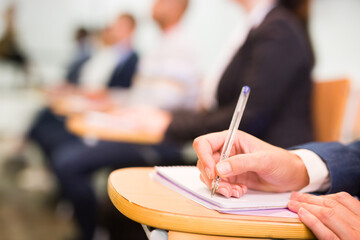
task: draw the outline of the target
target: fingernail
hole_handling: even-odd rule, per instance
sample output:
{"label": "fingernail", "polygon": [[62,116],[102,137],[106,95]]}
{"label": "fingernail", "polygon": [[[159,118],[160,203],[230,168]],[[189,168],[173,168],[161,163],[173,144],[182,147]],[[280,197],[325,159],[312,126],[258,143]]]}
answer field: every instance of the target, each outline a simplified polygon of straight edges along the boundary
{"label": "fingernail", "polygon": [[309,213],[305,208],[301,207],[298,212],[298,214],[304,216],[309,215]]}
{"label": "fingernail", "polygon": [[237,198],[240,198],[240,193],[236,190],[233,191],[233,196]]}
{"label": "fingernail", "polygon": [[221,175],[225,175],[231,172],[232,170],[231,171],[231,166],[229,162],[221,162],[219,163],[218,163],[216,167],[219,174]]}
{"label": "fingernail", "polygon": [[208,178],[211,179],[211,170],[209,168],[205,168],[205,171]]}
{"label": "fingernail", "polygon": [[226,197],[229,197],[229,191],[228,193],[227,189],[223,188],[219,188],[218,191],[218,192]]}

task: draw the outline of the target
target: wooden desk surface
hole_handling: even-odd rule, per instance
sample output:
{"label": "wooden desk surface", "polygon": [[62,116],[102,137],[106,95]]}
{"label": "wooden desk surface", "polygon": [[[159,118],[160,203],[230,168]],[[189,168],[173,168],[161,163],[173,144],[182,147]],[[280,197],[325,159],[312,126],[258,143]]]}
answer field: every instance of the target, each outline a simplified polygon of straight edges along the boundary
{"label": "wooden desk surface", "polygon": [[163,137],[162,135],[155,135],[144,132],[138,131],[126,131],[119,129],[98,127],[87,124],[85,120],[83,115],[73,115],[68,118],[66,122],[67,127],[69,131],[81,137],[85,137],[96,138],[102,140],[124,142],[142,144],[156,144],[161,142]]}
{"label": "wooden desk surface", "polygon": [[157,228],[180,232],[225,236],[269,238],[314,239],[314,235],[297,219],[253,216],[222,214],[206,208],[170,189],[150,178],[150,174],[153,168],[127,168],[114,171],[109,177],[108,182],[108,193],[113,203],[119,211],[132,220]]}
{"label": "wooden desk surface", "polygon": [[[57,115],[62,116],[69,116],[73,114],[77,114],[85,112],[89,110],[98,111],[103,111],[111,109],[113,106],[113,104],[105,99],[96,101],[96,100],[91,101],[90,99],[86,99],[85,97],[73,95],[69,95],[69,96],[62,97],[52,101],[50,105],[50,109]],[[75,99],[78,98],[77,100]]]}
{"label": "wooden desk surface", "polygon": [[[205,235],[195,234],[180,232],[173,231],[169,231],[168,234],[168,240],[254,240],[254,238],[247,238],[229,237],[217,236]],[[264,240],[271,240],[269,239],[261,239]]]}

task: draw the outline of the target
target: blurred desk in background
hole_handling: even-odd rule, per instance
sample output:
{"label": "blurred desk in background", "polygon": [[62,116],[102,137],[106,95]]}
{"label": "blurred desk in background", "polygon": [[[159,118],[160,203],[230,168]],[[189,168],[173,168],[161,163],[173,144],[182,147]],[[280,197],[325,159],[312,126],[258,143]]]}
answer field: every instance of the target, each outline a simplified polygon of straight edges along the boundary
{"label": "blurred desk in background", "polygon": [[106,97],[98,98],[93,98],[84,96],[77,94],[67,94],[67,95],[54,98],[50,102],[50,107],[53,113],[57,115],[66,117],[73,114],[77,114],[85,112],[90,110],[97,111],[104,111],[108,110],[112,108],[114,104]]}
{"label": "blurred desk in background", "polygon": [[145,131],[133,129],[133,128],[128,129],[127,127],[123,126],[119,123],[119,126],[115,126],[112,123],[110,126],[94,124],[87,120],[86,115],[76,115],[68,117],[66,124],[69,131],[83,138],[87,138],[100,140],[113,141],[132,143],[141,144],[157,144],[161,142],[163,138],[163,135],[150,133]]}

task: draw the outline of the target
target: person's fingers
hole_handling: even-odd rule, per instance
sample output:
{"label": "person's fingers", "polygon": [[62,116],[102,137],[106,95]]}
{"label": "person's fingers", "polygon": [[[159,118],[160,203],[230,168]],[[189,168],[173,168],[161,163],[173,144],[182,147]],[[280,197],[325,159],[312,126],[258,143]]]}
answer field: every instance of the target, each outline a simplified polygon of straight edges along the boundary
{"label": "person's fingers", "polygon": [[211,153],[217,151],[221,151],[223,145],[226,137],[227,135],[227,131],[223,131],[223,132],[212,133],[201,136],[196,138],[193,143],[193,146],[196,152],[201,154],[201,153],[210,151]]}
{"label": "person's fingers", "polygon": [[[348,208],[338,201],[339,195],[337,198],[337,194],[333,194],[331,197],[327,196],[317,196],[309,194],[302,194],[294,192],[295,193],[292,193],[291,199],[293,199],[299,202],[311,204],[333,209],[336,211],[337,215],[341,217],[343,219],[350,224],[352,224],[356,222],[358,222],[358,218],[355,212],[352,211]],[[344,196],[344,200],[345,199],[353,198],[349,195],[343,194],[339,194]],[[300,204],[296,207],[300,208]],[[351,206],[352,208],[356,208],[355,206]],[[360,205],[359,201],[357,204]],[[352,200],[351,203],[353,203]],[[297,210],[296,208],[295,211]]]}
{"label": "person's fingers", "polygon": [[235,184],[229,183],[226,179],[222,179],[221,181],[220,179],[218,190],[217,192],[225,196],[226,197],[233,197],[238,198],[242,196],[246,193],[248,189],[245,185],[241,184]]}
{"label": "person's fingers", "polygon": [[[245,194],[247,190],[247,186],[242,185],[231,184],[224,180],[226,179],[221,179],[219,183],[218,191],[217,192],[225,196],[226,197],[234,197],[238,198]],[[200,180],[210,188],[212,187],[212,181],[214,180],[209,179],[204,171],[204,168],[201,162],[202,161],[197,161],[197,166],[200,171]]]}
{"label": "person's fingers", "polygon": [[295,200],[299,202],[303,202],[316,205],[328,207],[335,207],[336,205],[336,201],[320,196],[316,196],[311,194],[304,193],[304,194],[297,192],[292,192],[291,197],[292,200]]}
{"label": "person's fingers", "polygon": [[302,222],[313,232],[318,239],[338,239],[338,237],[323,224],[319,219],[304,208],[300,208],[298,212],[299,217]]}
{"label": "person's fingers", "polygon": [[208,179],[204,178],[203,175],[201,175],[199,176],[201,181],[206,185],[209,187],[207,188],[211,188],[211,183],[209,183]]}
{"label": "person's fingers", "polygon": [[232,187],[229,183],[225,182],[221,182],[220,181],[219,186],[217,190],[217,193],[219,193],[223,195],[228,198],[232,196]]}
{"label": "person's fingers", "polygon": [[323,224],[329,229],[337,236],[341,236],[341,238],[346,239],[352,239],[353,231],[352,226],[346,222],[343,218],[339,216],[335,209],[306,203],[295,201],[297,200],[292,200],[288,203],[288,207],[290,210],[298,213],[302,207],[313,215]]}
{"label": "person's fingers", "polygon": [[248,172],[255,172],[260,174],[266,172],[270,172],[275,164],[276,167],[276,163],[273,165],[266,164],[264,160],[264,155],[261,151],[256,153],[235,155],[225,160],[218,163],[217,162],[216,169],[217,172],[220,177],[227,177],[234,176]]}
{"label": "person's fingers", "polygon": [[336,200],[352,212],[357,215],[360,216],[360,202],[349,194],[350,193],[343,192],[341,192],[339,193],[327,195],[324,197]]}
{"label": "person's fingers", "polygon": [[219,160],[220,159],[214,159],[213,154],[216,152],[221,151],[222,146],[224,142],[226,136],[226,132],[220,132],[222,133],[217,133],[209,134],[196,138],[193,143],[194,150],[195,150],[200,161],[203,163],[205,171],[206,171],[209,178],[211,179],[215,178],[215,162]]}
{"label": "person's fingers", "polygon": [[201,178],[206,185],[211,188],[211,184],[212,180],[208,178],[207,174],[201,161],[198,161],[197,163],[197,167],[200,171],[200,174]]}
{"label": "person's fingers", "polygon": [[242,189],[239,185],[232,185],[232,194],[231,192],[232,197],[238,198],[242,196],[244,193]]}
{"label": "person's fingers", "polygon": [[[220,153],[222,149],[223,145],[228,133],[228,131],[221,132],[209,134],[196,138],[193,143],[193,146],[197,154],[200,161],[202,161],[205,169],[208,173],[209,178],[214,179],[216,174],[214,166],[220,159]],[[263,149],[266,145],[268,149],[271,145],[267,144],[260,140],[242,131],[238,131],[234,143],[230,156],[237,157],[242,153],[248,153],[255,152],[259,155],[265,155],[258,149]],[[228,158],[231,159],[232,157]]]}
{"label": "person's fingers", "polygon": [[247,192],[247,187],[245,185],[241,185],[231,184],[232,188],[232,197],[240,198],[242,196]]}

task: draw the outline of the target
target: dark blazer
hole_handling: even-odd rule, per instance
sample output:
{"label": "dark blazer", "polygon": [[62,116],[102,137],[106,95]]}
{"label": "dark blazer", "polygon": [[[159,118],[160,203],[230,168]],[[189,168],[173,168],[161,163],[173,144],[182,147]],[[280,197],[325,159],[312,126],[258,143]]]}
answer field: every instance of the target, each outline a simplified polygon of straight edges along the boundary
{"label": "dark blazer", "polygon": [[310,110],[310,99],[312,82],[311,73],[314,63],[313,52],[308,37],[304,28],[292,14],[282,7],[275,7],[266,17],[260,26],[250,32],[245,42],[235,55],[222,76],[217,91],[218,106],[214,111],[197,113],[182,111],[174,112],[172,121],[166,133],[167,139],[186,141],[191,140],[198,136],[211,132],[228,129],[242,86],[247,85],[251,87],[251,93],[240,125],[241,129],[275,145],[285,147],[311,141],[313,137]]}
{"label": "dark blazer", "polygon": [[331,184],[328,193],[334,193],[342,191],[346,191],[352,195],[360,196],[360,140],[349,145],[345,145],[338,143],[311,143],[304,145],[295,147],[310,150],[318,154],[327,165],[330,174]]}
{"label": "dark blazer", "polygon": [[[63,143],[71,140],[76,137],[68,132],[65,126],[63,119],[54,115],[54,114],[49,108],[45,108],[38,116],[30,129],[28,133],[28,137],[37,142],[48,156],[50,156],[53,150],[57,147]],[[119,62],[114,71],[112,75],[108,84],[108,87],[130,87],[132,80],[133,74],[135,73],[138,59],[137,53],[133,52],[123,61]],[[89,58],[89,56],[85,56],[74,63],[68,75],[70,83],[77,84],[80,70],[83,65]],[[50,131],[52,134],[48,134]]]}
{"label": "dark blazer", "polygon": [[[127,88],[131,86],[132,78],[136,70],[138,61],[139,60],[138,56],[136,52],[132,51],[127,57],[124,61],[119,62],[114,70],[108,83],[108,87],[122,87]],[[90,59],[90,55],[89,55],[75,61],[70,67],[67,76],[67,82],[74,84],[78,84],[80,72],[85,63]]]}
{"label": "dark blazer", "polygon": [[139,58],[136,52],[132,52],[124,62],[120,62],[116,67],[110,79],[108,86],[111,87],[118,87],[129,88],[131,85],[133,76],[136,71]]}

